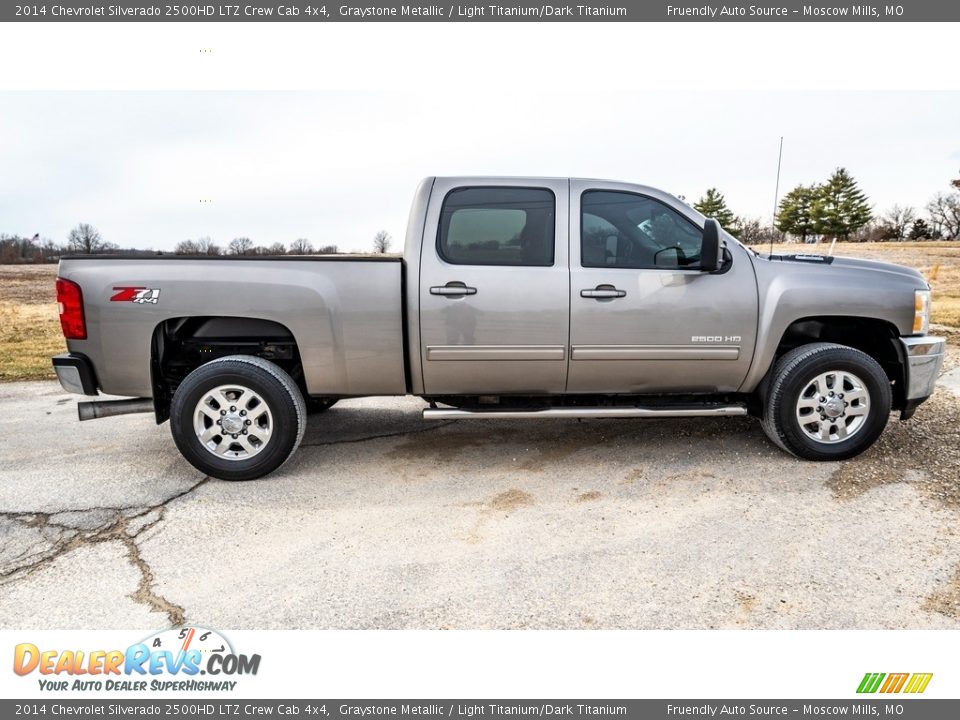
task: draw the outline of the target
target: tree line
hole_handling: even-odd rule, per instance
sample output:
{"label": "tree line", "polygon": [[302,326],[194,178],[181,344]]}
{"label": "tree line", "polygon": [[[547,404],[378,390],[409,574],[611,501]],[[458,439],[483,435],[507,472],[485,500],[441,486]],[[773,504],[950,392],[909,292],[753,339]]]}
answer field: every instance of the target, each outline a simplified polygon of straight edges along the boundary
{"label": "tree line", "polygon": [[217,256],[226,255],[264,255],[268,256],[289,255],[339,254],[338,246],[334,244],[324,245],[316,247],[306,238],[299,238],[291,242],[288,246],[281,242],[276,242],[268,246],[262,245],[256,245],[249,237],[240,237],[232,239],[224,248],[217,244],[209,237],[202,237],[196,240],[185,240],[177,243],[174,249],[174,254],[183,255]]}
{"label": "tree line", "polygon": [[[824,182],[807,185],[801,184],[787,192],[779,202],[774,224],[764,223],[759,219],[736,215],[729,207],[723,194],[716,188],[709,188],[692,206],[704,215],[716,219],[724,229],[748,244],[791,241],[812,242],[836,239],[859,242],[918,240],[960,240],[960,177],[949,182],[950,191],[937,193],[921,211],[909,206],[894,205],[879,216],[875,214],[867,196],[846,168],[839,168]],[[63,254],[119,253],[147,255],[166,254],[148,249],[122,248],[104,239],[98,229],[90,223],[81,223],[70,230],[64,244],[36,234],[30,238],[0,233],[0,264],[58,262]],[[208,237],[178,241],[172,254],[198,256],[247,255],[323,255],[339,253],[338,245],[332,244],[315,245],[306,238],[299,238],[289,243],[276,242],[268,246],[255,244],[249,237],[236,237],[223,247]],[[382,254],[390,252],[392,238],[387,231],[381,229],[373,238],[373,252]]]}
{"label": "tree line", "polygon": [[[106,241],[96,227],[88,223],[80,223],[69,232],[65,243],[59,243],[36,234],[32,238],[16,235],[0,234],[0,264],[35,263],[57,263],[63,255],[76,254],[113,254],[117,253],[148,256],[170,254],[148,249],[122,248],[116,244]],[[287,244],[276,242],[268,246],[255,244],[249,237],[236,237],[224,246],[219,245],[209,237],[202,237],[195,240],[189,239],[178,242],[171,254],[180,255],[203,256],[260,255],[266,256],[289,255],[327,255],[340,253],[337,244],[315,245],[306,238],[299,238]],[[372,245],[374,253],[388,253],[392,245],[392,237],[386,230],[380,230],[374,237]]]}
{"label": "tree line", "polygon": [[724,195],[714,187],[710,189],[692,206],[706,216],[714,218],[729,232],[748,244],[789,241],[812,242],[838,240],[860,242],[919,240],[960,240],[960,178],[950,181],[951,192],[938,192],[926,205],[923,212],[908,206],[896,205],[876,216],[868,198],[851,174],[844,168],[839,168],[824,182],[797,186],[785,194],[778,205],[776,217],[772,226],[759,220],[737,216],[728,206]]}

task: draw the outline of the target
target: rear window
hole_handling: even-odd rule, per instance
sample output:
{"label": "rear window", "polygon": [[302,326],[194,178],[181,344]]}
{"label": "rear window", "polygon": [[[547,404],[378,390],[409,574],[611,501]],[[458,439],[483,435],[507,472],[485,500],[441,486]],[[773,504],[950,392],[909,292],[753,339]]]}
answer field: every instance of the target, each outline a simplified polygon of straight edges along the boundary
{"label": "rear window", "polygon": [[440,257],[449,263],[472,265],[550,266],[554,263],[555,198],[550,190],[535,188],[495,187],[477,187],[452,190],[445,198],[441,213],[437,245]]}

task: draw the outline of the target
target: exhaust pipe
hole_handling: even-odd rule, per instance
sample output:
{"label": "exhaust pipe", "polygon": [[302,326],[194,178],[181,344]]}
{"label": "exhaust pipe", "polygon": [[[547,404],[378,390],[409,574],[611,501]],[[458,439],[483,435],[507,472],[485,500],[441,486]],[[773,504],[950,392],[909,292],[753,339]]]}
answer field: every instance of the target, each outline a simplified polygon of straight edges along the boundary
{"label": "exhaust pipe", "polygon": [[77,405],[79,420],[83,421],[128,414],[154,412],[154,401],[149,398],[136,398],[125,400],[80,402]]}

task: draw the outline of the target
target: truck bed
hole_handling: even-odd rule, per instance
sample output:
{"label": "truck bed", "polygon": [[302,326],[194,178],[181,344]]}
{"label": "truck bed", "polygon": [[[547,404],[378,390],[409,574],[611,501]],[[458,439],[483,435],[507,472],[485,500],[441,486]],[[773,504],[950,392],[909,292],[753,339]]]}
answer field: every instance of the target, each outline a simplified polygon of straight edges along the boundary
{"label": "truck bed", "polygon": [[378,395],[403,394],[407,391],[403,335],[402,260],[395,256],[252,256],[98,255],[63,257],[58,275],[83,287],[88,339],[68,341],[69,351],[88,356],[96,368],[110,369],[97,379],[104,393],[151,398],[151,349],[157,329],[163,322],[188,317],[231,317],[260,319],[280,324],[294,336],[299,350],[307,392],[313,395]]}

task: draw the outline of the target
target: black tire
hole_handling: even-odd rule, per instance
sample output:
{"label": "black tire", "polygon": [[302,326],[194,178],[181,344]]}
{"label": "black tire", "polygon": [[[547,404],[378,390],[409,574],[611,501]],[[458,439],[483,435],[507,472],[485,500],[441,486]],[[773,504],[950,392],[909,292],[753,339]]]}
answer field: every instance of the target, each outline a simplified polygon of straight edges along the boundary
{"label": "black tire", "polygon": [[[254,356],[234,355],[217,359],[203,365],[189,374],[175,392],[170,409],[171,431],[177,447],[186,460],[202,473],[221,480],[240,481],[260,478],[276,470],[290,458],[301,441],[306,423],[306,409],[304,400],[294,380],[283,369],[268,361]],[[237,386],[251,395],[237,394],[237,405],[242,405],[240,398],[250,397],[258,404],[246,406],[252,418],[262,402],[267,410],[260,409],[262,428],[250,427],[249,434],[241,428],[232,436],[213,427],[214,421],[204,416],[229,414],[231,422],[250,426],[251,420],[239,418],[248,412],[241,407],[231,413],[235,406],[219,410],[219,405],[205,403],[222,386]],[[217,450],[207,449],[196,428],[198,424],[208,424],[207,431],[218,433],[207,443],[216,445]],[[227,418],[218,418],[215,424],[226,427]],[[213,408],[212,413],[200,409],[201,400],[207,409]],[[241,433],[240,442],[231,442],[231,438],[237,438]],[[236,395],[229,390],[226,397],[232,398]],[[255,436],[262,434],[266,437],[265,441]]]}
{"label": "black tire", "polygon": [[325,398],[307,397],[305,400],[307,414],[312,415],[322,413],[328,410],[338,402],[338,398]]}
{"label": "black tire", "polygon": [[[768,392],[764,401],[762,427],[769,438],[781,448],[800,458],[810,460],[842,460],[858,455],[871,446],[884,430],[890,415],[892,397],[890,381],[883,369],[872,357],[854,348],[830,343],[813,343],[796,348],[779,359],[774,367]],[[847,417],[848,408],[831,409],[845,415],[832,419],[820,413],[820,408],[797,410],[801,394],[808,393],[816,378],[836,372],[852,373],[867,392],[865,411],[857,428],[845,438],[833,430],[843,421],[846,435],[846,423],[856,422],[853,417]],[[825,425],[829,439],[818,440],[810,437]],[[801,425],[801,419],[812,419],[812,424]],[[856,404],[865,402],[859,399],[850,401]],[[799,412],[811,414],[798,417]],[[842,388],[833,388],[838,394]]]}

